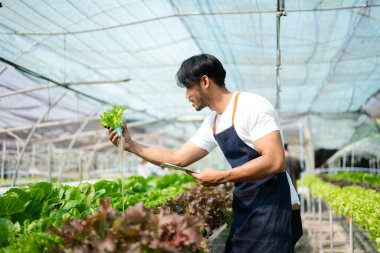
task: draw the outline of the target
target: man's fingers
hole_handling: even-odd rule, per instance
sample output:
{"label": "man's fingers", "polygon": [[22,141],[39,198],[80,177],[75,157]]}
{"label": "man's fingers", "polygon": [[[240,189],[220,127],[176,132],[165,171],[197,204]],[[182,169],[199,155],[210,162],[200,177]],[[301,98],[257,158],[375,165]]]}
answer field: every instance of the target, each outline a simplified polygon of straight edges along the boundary
{"label": "man's fingers", "polygon": [[112,130],[113,131],[109,131],[108,137],[112,142],[113,137],[115,136],[115,132]]}
{"label": "man's fingers", "polygon": [[119,137],[115,132],[113,138],[112,136],[112,141],[113,143],[117,143],[117,140]]}
{"label": "man's fingers", "polygon": [[193,177],[198,183],[202,184],[202,182],[198,177],[196,174],[196,173],[188,171],[186,171],[186,173]]}
{"label": "man's fingers", "polygon": [[186,171],[186,173],[193,177],[194,177],[194,175],[195,173],[190,171]]}

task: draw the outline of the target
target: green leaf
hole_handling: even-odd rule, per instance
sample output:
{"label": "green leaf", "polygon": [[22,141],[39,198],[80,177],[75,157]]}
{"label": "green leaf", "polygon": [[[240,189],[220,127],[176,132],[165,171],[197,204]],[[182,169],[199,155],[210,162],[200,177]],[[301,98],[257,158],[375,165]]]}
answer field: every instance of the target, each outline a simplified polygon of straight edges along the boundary
{"label": "green leaf", "polygon": [[16,213],[18,213],[24,211],[25,208],[24,203],[23,201],[14,196],[3,196],[1,197],[0,198],[0,217],[3,217],[8,218],[12,215]]}
{"label": "green leaf", "polygon": [[78,201],[76,200],[71,200],[67,201],[65,205],[64,205],[62,209],[65,210],[70,210],[72,208],[77,207],[78,203]]}
{"label": "green leaf", "polygon": [[1,247],[5,246],[9,239],[13,237],[14,237],[15,234],[20,231],[20,227],[19,223],[14,224],[9,220],[5,218],[0,218],[0,247]]}
{"label": "green leaf", "polygon": [[121,106],[114,105],[112,109],[109,110],[104,112],[103,115],[100,115],[100,125],[104,127],[110,127],[114,129],[121,126],[122,125],[123,117],[123,113],[125,109],[125,107],[121,105]]}
{"label": "green leaf", "polygon": [[[22,235],[16,240],[11,242],[11,244],[7,247],[0,249],[0,253],[36,253],[47,252],[52,247],[56,245],[61,245],[62,243],[61,239],[57,236],[51,233],[41,232],[37,232],[39,233],[34,233],[30,234]],[[57,250],[53,252],[58,252]]]}

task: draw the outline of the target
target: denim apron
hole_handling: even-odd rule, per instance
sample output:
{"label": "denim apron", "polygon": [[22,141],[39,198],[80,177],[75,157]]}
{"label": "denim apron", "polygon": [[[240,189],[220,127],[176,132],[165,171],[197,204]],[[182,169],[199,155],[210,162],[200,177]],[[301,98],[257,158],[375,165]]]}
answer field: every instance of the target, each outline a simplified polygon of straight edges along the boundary
{"label": "denim apron", "polygon": [[[233,208],[233,220],[230,232],[226,244],[225,253],[288,253],[292,252],[292,227],[291,222],[292,216],[291,207],[290,190],[285,171],[264,179],[250,182],[234,182],[232,210]],[[234,119],[239,93],[237,93],[235,97],[232,119],[232,126],[215,135],[217,114],[215,117],[213,128],[214,137],[232,168],[242,165],[253,159],[261,156],[258,152],[243,142],[237,134],[234,125]]]}

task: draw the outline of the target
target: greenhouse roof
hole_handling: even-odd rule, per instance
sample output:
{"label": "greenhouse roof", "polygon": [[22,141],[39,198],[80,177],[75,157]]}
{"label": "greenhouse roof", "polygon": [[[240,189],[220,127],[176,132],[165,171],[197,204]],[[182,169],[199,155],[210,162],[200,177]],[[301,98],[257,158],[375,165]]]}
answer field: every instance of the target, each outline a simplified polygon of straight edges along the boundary
{"label": "greenhouse roof", "polygon": [[[337,1],[285,1],[286,16],[281,17],[280,34],[276,29],[277,1],[258,0],[254,1],[137,0],[35,1],[19,1],[3,0],[0,10],[0,38],[1,42],[0,63],[0,128],[15,129],[41,122],[71,120],[77,126],[57,129],[50,136],[59,136],[65,132],[74,133],[84,119],[91,121],[111,104],[124,104],[129,108],[131,121],[155,122],[161,132],[183,137],[193,134],[199,123],[188,125],[188,121],[201,120],[209,111],[196,112],[184,98],[185,91],[176,85],[175,74],[183,60],[195,54],[210,53],[220,59],[227,71],[226,85],[231,90],[251,91],[264,96],[277,106],[284,123],[284,129],[296,130],[304,115],[329,116],[344,113],[363,113],[375,118],[380,116],[380,64],[380,1],[345,0]],[[276,42],[278,37],[280,43],[281,53],[280,88],[276,86]],[[41,118],[48,109],[64,92],[67,93],[45,117]],[[42,89],[15,95],[13,92],[36,87]],[[167,122],[186,122],[186,130],[176,130],[181,127]]]}

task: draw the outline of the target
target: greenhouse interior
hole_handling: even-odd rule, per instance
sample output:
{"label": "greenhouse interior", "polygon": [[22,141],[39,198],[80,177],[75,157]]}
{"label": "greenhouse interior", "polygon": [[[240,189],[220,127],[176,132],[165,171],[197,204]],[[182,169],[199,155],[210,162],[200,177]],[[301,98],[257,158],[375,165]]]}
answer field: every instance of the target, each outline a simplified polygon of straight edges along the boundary
{"label": "greenhouse interior", "polygon": [[[0,253],[81,252],[175,253],[192,252],[247,252],[316,252],[380,252],[380,1],[348,0],[293,1],[187,0],[66,0],[0,0]],[[269,132],[260,139],[249,139],[253,144],[244,144],[260,156],[231,166],[228,152],[238,152],[242,145],[234,147],[230,138],[240,138],[237,126],[234,135],[222,140],[208,128],[214,145],[223,144],[209,152],[192,141],[211,118],[220,115],[211,102],[199,111],[189,97],[194,90],[201,94],[212,94],[201,80],[195,87],[182,87],[177,73],[186,59],[207,55],[215,56],[225,68],[225,85],[229,96],[251,97],[262,97],[271,104],[280,131]],[[250,179],[232,180],[209,184],[200,176],[228,174],[238,171],[252,162]],[[236,203],[240,201],[237,191],[242,184],[253,186],[262,179],[266,182],[250,189],[248,213],[238,217],[243,211]],[[270,184],[284,177],[286,189],[295,189],[297,207],[293,209],[293,195],[274,190],[266,197],[264,189],[283,186]],[[285,162],[278,174],[259,165],[258,159],[270,163],[268,156]],[[190,162],[177,161],[173,156],[183,149],[195,151]],[[212,76],[202,73],[200,78],[219,92],[220,87]],[[280,132],[281,139],[277,153],[265,151],[275,149],[269,136]],[[281,195],[286,196],[285,207],[278,207],[281,200],[259,208]],[[295,213],[300,217],[301,236],[296,238]],[[236,113],[263,109],[237,106]],[[213,94],[202,97],[209,101],[218,95]],[[132,142],[139,150],[127,149]],[[268,215],[260,214],[260,210],[268,210]],[[275,249],[276,245],[285,245],[281,250]],[[254,124],[253,120],[241,119]]]}

